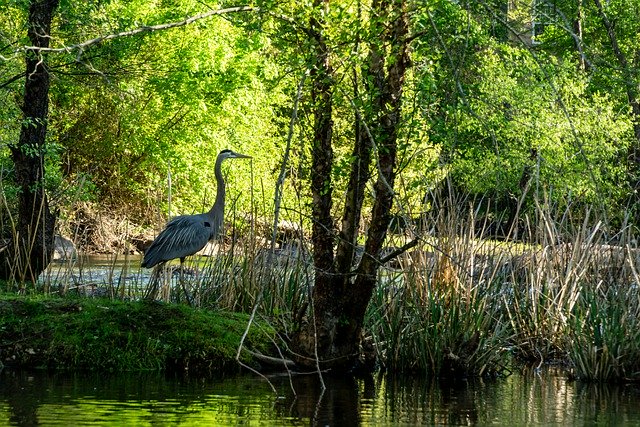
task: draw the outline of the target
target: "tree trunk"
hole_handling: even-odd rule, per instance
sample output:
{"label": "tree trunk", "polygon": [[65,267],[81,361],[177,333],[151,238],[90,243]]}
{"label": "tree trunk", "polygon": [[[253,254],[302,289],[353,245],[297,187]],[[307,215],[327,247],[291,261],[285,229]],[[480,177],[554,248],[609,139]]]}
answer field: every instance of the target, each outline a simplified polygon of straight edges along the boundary
{"label": "tree trunk", "polygon": [[[614,23],[610,21],[608,16],[600,0],[593,0],[608,37],[612,51],[618,63],[625,87],[628,103],[631,107],[633,126],[635,139],[634,143],[629,147],[627,155],[627,167],[631,192],[631,202],[635,205],[637,210],[640,203],[640,104],[638,86],[638,82],[636,78],[636,64],[630,62],[618,42]],[[632,55],[632,59],[640,59],[640,49],[636,48],[635,55]]]}
{"label": "tree trunk", "polygon": [[583,49],[583,18],[584,20],[583,11],[583,0],[578,0],[576,7],[576,16],[574,22],[573,29],[573,33],[574,42],[576,46],[576,50],[579,56],[578,65],[578,71],[586,71],[587,67],[587,63],[585,55]]}
{"label": "tree trunk", "polygon": [[[332,202],[332,187],[331,176],[333,159],[332,140],[333,123],[332,118],[333,72],[329,62],[329,51],[323,36],[323,23],[312,17],[311,22],[311,28],[313,36],[314,53],[317,63],[311,74],[312,82],[312,96],[314,120],[314,138],[312,144],[312,163],[311,180],[313,204],[312,211],[313,222],[312,237],[314,245],[314,262],[316,281],[327,282],[333,277],[333,256],[334,228],[331,214]],[[314,5],[317,9],[322,3],[318,0]]]}
{"label": "tree trunk", "polygon": [[[9,249],[2,252],[4,258],[0,264],[0,278],[35,282],[42,271],[47,267],[53,252],[53,238],[56,216],[50,209],[44,187],[44,160],[48,115],[48,98],[50,79],[45,58],[37,49],[26,51],[26,74],[24,91],[23,120],[18,143],[10,145],[11,156],[15,166],[15,180],[20,189],[18,204],[18,218]],[[48,47],[53,14],[58,5],[58,0],[32,0],[29,10],[28,37],[34,47]]]}
{"label": "tree trunk", "polygon": [[365,243],[364,253],[357,270],[352,292],[347,292],[344,304],[352,321],[351,336],[346,338],[358,343],[366,309],[377,281],[381,252],[391,218],[390,213],[393,203],[397,147],[397,139],[401,124],[401,104],[405,73],[409,63],[407,42],[408,28],[408,18],[404,0],[387,1],[373,1],[372,8],[376,16],[388,16],[389,21],[385,23],[373,20],[374,34],[380,33],[384,44],[380,45],[375,41],[371,42],[369,56],[369,70],[365,71],[364,79],[375,82],[374,95],[372,105],[373,117],[379,117],[376,124],[377,130],[373,135],[377,147],[378,163],[378,175],[374,188],[375,198],[371,215],[371,221]]}
{"label": "tree trunk", "polygon": [[[352,368],[358,361],[364,315],[376,283],[381,251],[390,221],[396,165],[397,139],[400,121],[402,90],[407,64],[407,38],[408,26],[404,0],[382,2],[375,0],[372,5],[373,14],[381,19],[371,19],[371,31],[374,35],[370,45],[368,67],[362,73],[362,79],[370,97],[365,115],[356,114],[358,125],[349,182],[336,255],[334,260],[332,222],[318,214],[329,214],[331,191],[327,184],[328,175],[312,183],[314,203],[313,219],[314,223],[313,235],[315,275],[311,316],[294,337],[292,348],[299,355],[297,363],[312,366],[319,362],[323,367]],[[377,155],[377,179],[374,186],[375,198],[363,255],[357,267],[353,266],[356,239],[361,217],[365,185],[370,176],[371,159],[374,148]],[[315,102],[315,109],[314,174],[330,173],[330,145],[324,145],[328,141],[317,138],[329,135],[325,128],[331,122],[323,119],[330,110],[327,104]],[[317,49],[317,77],[322,76],[322,70],[331,76],[322,54],[327,50]],[[324,95],[330,94],[330,87],[320,86],[327,78],[314,85],[314,90],[325,91]],[[317,146],[325,147],[322,153],[315,151]],[[316,164],[325,168],[316,170]]]}

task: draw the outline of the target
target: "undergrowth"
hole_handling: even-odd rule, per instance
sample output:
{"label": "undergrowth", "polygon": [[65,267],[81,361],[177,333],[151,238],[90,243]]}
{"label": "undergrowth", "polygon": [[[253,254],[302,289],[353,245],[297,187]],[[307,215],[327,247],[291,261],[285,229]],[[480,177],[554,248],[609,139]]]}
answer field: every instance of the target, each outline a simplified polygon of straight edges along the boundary
{"label": "undergrowth", "polygon": [[[370,346],[383,370],[407,372],[424,372],[434,375],[494,376],[508,373],[512,357],[534,364],[561,363],[577,378],[587,381],[640,381],[640,281],[638,275],[640,260],[635,227],[624,222],[613,236],[605,220],[587,208],[579,215],[572,211],[556,212],[544,205],[537,205],[535,210],[498,239],[473,209],[435,209],[420,222],[435,225],[433,230],[420,230],[417,226],[399,236],[389,236],[388,245],[395,248],[416,237],[419,244],[380,268],[379,279],[364,320],[365,347]],[[234,354],[250,313],[255,313],[262,326],[250,328],[250,340],[257,351],[266,346],[281,346],[275,354],[286,356],[286,341],[304,316],[310,316],[309,298],[313,284],[311,250],[303,239],[283,247],[268,247],[253,234],[219,248],[212,257],[190,259],[183,274],[176,274],[174,262],[163,274],[163,303],[119,302],[122,298],[139,299],[145,282],[130,264],[119,272],[114,268],[104,286],[111,300],[108,305],[97,302],[49,302],[33,300],[20,303],[28,321],[6,311],[18,303],[2,302],[2,330],[17,357],[36,365],[77,366],[101,369],[155,369],[162,366],[217,368]],[[84,285],[52,284],[41,292],[68,294]],[[22,345],[23,332],[41,339],[38,344],[27,348]],[[47,305],[57,313],[53,321],[38,311]],[[449,206],[462,207],[470,204],[451,199]],[[220,315],[219,310],[247,313],[242,315]],[[272,336],[272,341],[257,337]],[[123,277],[135,277],[126,283]]]}

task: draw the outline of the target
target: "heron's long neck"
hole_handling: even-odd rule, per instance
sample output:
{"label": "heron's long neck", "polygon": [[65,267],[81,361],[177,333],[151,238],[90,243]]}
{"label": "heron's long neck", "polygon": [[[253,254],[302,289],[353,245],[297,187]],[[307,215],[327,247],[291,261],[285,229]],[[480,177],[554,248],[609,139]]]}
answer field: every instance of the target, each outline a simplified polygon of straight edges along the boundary
{"label": "heron's long neck", "polygon": [[217,186],[216,198],[214,204],[211,209],[210,213],[216,212],[216,208],[222,210],[224,206],[225,194],[225,182],[221,172],[221,166],[223,159],[217,159],[215,167],[215,175]]}

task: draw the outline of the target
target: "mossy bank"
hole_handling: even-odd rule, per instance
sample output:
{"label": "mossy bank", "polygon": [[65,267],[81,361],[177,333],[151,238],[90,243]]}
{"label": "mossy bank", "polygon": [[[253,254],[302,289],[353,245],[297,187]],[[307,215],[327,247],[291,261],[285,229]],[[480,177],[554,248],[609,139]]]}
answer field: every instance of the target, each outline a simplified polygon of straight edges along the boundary
{"label": "mossy bank", "polygon": [[[242,314],[195,309],[186,306],[147,301],[122,302],[103,299],[80,299],[2,296],[0,300],[0,362],[6,366],[37,368],[105,370],[112,371],[166,370],[217,371],[233,369],[239,366],[235,359],[241,338],[248,325],[249,316]],[[269,326],[252,324],[243,346],[268,354],[274,332]],[[243,362],[253,363],[247,352],[242,352]]]}

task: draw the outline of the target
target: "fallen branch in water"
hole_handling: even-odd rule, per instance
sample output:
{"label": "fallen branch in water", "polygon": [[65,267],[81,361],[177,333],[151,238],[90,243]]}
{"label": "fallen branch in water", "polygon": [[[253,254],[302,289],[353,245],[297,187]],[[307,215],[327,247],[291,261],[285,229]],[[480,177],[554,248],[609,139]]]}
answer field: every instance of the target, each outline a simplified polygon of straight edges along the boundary
{"label": "fallen branch in water", "polygon": [[281,358],[270,356],[265,355],[261,353],[252,351],[245,348],[241,349],[259,361],[272,366],[279,366],[284,367],[288,369],[295,368],[296,366],[295,362],[291,359]]}

